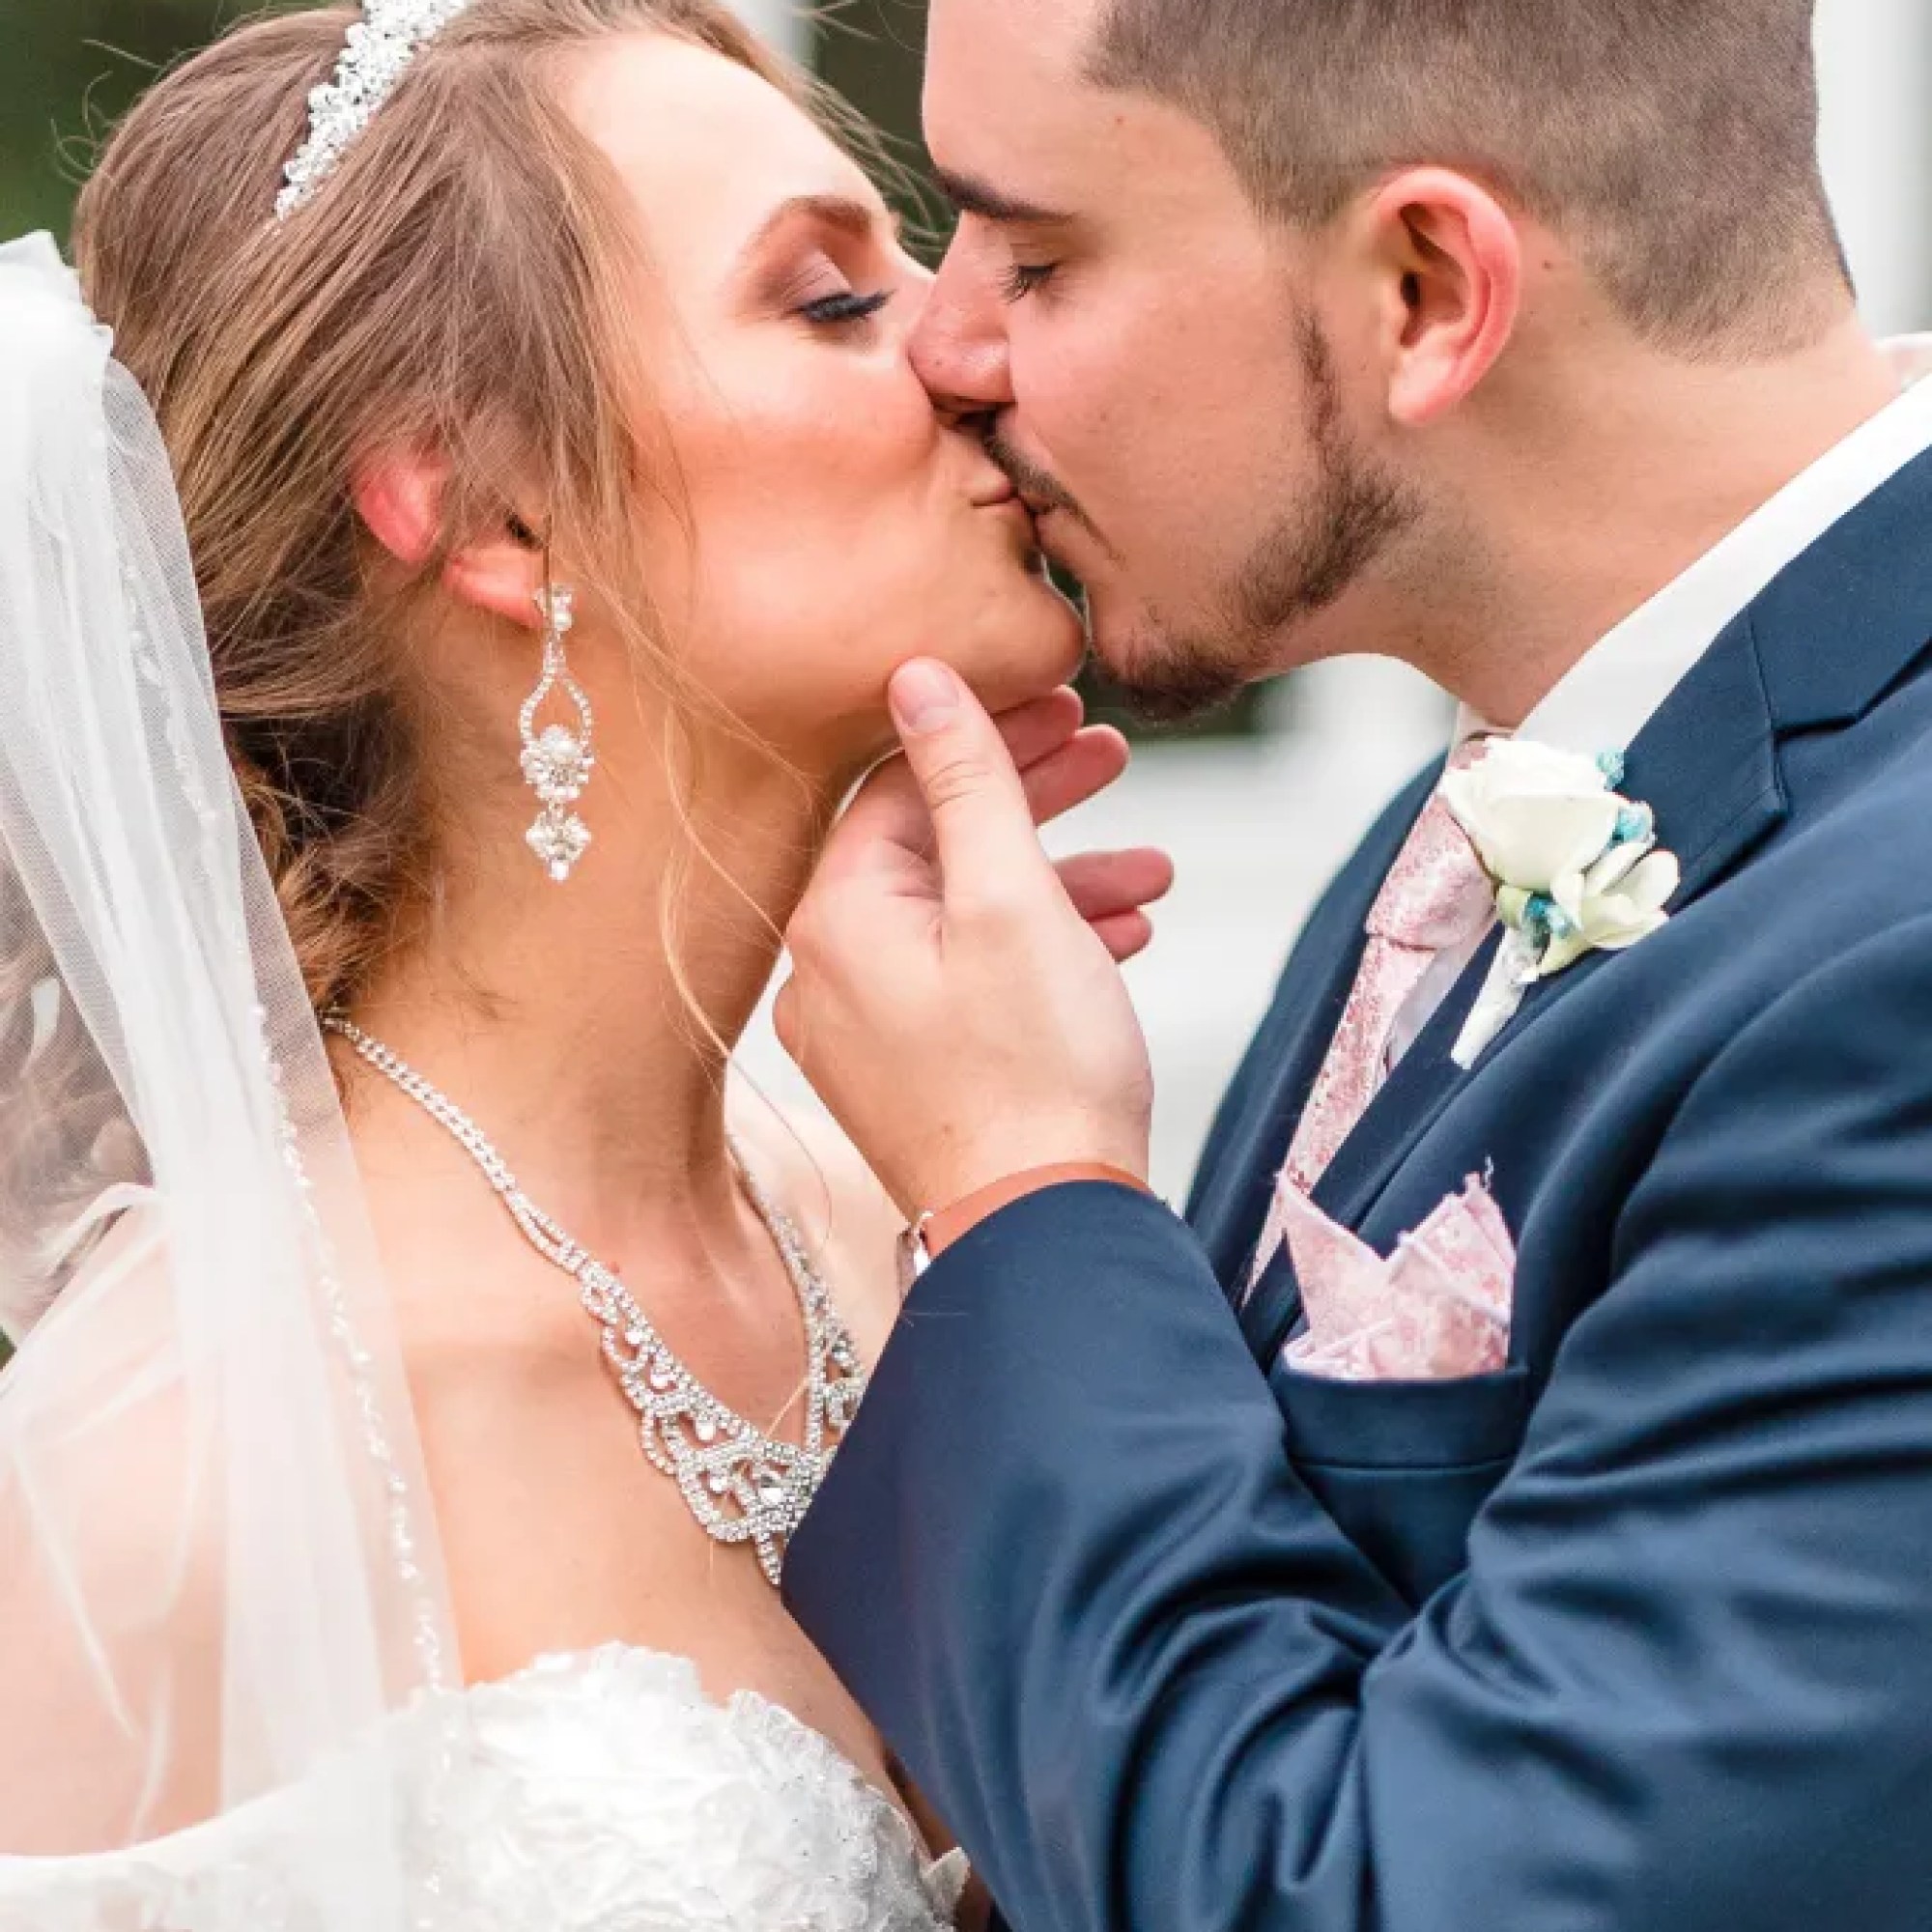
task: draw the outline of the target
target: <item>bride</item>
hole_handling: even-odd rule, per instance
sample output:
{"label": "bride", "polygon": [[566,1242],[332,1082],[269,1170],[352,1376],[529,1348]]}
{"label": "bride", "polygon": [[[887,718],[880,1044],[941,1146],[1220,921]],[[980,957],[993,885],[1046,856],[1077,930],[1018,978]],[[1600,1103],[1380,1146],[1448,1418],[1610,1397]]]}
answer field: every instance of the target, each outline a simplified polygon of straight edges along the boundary
{"label": "bride", "polygon": [[[890,741],[883,685],[908,655],[944,654],[1000,706],[1042,816],[1107,783],[1124,753],[1055,688],[1078,656],[1078,623],[1037,571],[1028,518],[970,429],[936,413],[902,354],[924,282],[820,106],[710,0],[377,0],[251,24],[156,86],[112,141],[79,211],[77,287],[44,238],[0,250],[0,1319],[19,1351],[0,1377],[0,1926],[393,1932],[415,1926],[918,1932],[951,1922],[962,1881],[867,1725],[780,1605],[778,1566],[896,1311],[893,1212],[851,1159],[724,1100],[725,1071],[838,800]],[[1133,859],[1068,870],[1073,896],[1122,953],[1139,945],[1157,869]]]}

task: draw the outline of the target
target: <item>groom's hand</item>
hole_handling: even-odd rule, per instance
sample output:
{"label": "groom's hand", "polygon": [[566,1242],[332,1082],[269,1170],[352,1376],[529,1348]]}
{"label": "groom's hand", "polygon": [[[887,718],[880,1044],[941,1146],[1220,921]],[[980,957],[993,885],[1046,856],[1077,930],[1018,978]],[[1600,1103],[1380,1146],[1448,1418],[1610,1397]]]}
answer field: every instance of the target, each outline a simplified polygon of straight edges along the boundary
{"label": "groom's hand", "polygon": [[1090,855],[1056,867],[1042,851],[1035,827],[1090,797],[1120,775],[1128,753],[1118,732],[1079,728],[1078,701],[1063,693],[995,724],[950,668],[921,660],[895,677],[891,700],[905,753],[872,776],[840,824],[786,936],[795,972],[776,1005],[778,1036],[907,1215],[944,1208],[1016,1173],[1075,1163],[1146,1175],[1152,1090],[1146,1046],[1116,962],[1144,947],[1151,932],[1144,907],[1168,890],[1173,868],[1158,851]]}

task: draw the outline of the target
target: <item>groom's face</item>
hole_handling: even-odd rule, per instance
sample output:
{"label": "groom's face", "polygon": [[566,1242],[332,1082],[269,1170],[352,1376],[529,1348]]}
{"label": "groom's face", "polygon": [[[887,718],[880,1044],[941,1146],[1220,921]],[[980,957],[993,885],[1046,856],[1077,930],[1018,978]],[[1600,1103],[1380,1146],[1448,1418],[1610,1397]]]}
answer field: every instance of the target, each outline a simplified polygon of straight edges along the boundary
{"label": "groom's face", "polygon": [[1349,646],[1350,593],[1413,515],[1406,495],[1375,447],[1357,338],[1372,318],[1326,270],[1323,241],[1263,219],[1208,129],[1169,104],[1095,86],[1084,73],[1103,0],[932,0],[925,108],[927,142],[962,219],[912,348],[921,375],[944,405],[984,415],[994,450],[1039,511],[1042,545],[1088,587],[1095,648],[1110,671],[1156,712],[1183,712],[1252,680]]}

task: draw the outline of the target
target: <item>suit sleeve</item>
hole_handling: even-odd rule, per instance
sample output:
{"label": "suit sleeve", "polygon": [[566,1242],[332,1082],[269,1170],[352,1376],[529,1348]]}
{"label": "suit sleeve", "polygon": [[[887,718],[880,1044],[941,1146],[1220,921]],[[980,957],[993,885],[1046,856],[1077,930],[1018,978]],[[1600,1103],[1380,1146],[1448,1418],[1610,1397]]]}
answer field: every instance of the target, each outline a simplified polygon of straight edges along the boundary
{"label": "suit sleeve", "polygon": [[949,1254],[922,1284],[786,1572],[791,1605],[966,1843],[1018,1932],[1815,1932],[1825,1922],[1904,1930],[1932,1922],[1932,939],[1923,923],[1870,940],[1764,1011],[1705,1067],[1620,1218],[1608,1289],[1567,1337],[1516,1466],[1474,1525],[1465,1574],[1412,1614],[1321,1511],[1285,1458],[1280,1418],[1189,1232],[1155,1204],[1102,1186],[1071,1187],[1017,1204]]}

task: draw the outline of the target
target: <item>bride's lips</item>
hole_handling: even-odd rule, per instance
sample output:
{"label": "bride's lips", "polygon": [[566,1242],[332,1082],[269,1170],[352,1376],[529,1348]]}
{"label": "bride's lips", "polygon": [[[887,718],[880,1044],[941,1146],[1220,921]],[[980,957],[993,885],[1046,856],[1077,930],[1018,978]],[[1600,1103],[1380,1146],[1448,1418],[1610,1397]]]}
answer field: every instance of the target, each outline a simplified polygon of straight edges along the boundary
{"label": "bride's lips", "polygon": [[1003,476],[996,486],[991,485],[972,498],[976,508],[1000,514],[1024,530],[1030,545],[1033,539],[1035,520],[1032,510],[1017,488]]}
{"label": "bride's lips", "polygon": [[1019,490],[1008,479],[1002,477],[996,482],[990,483],[971,498],[977,508],[999,508],[1021,501]]}

